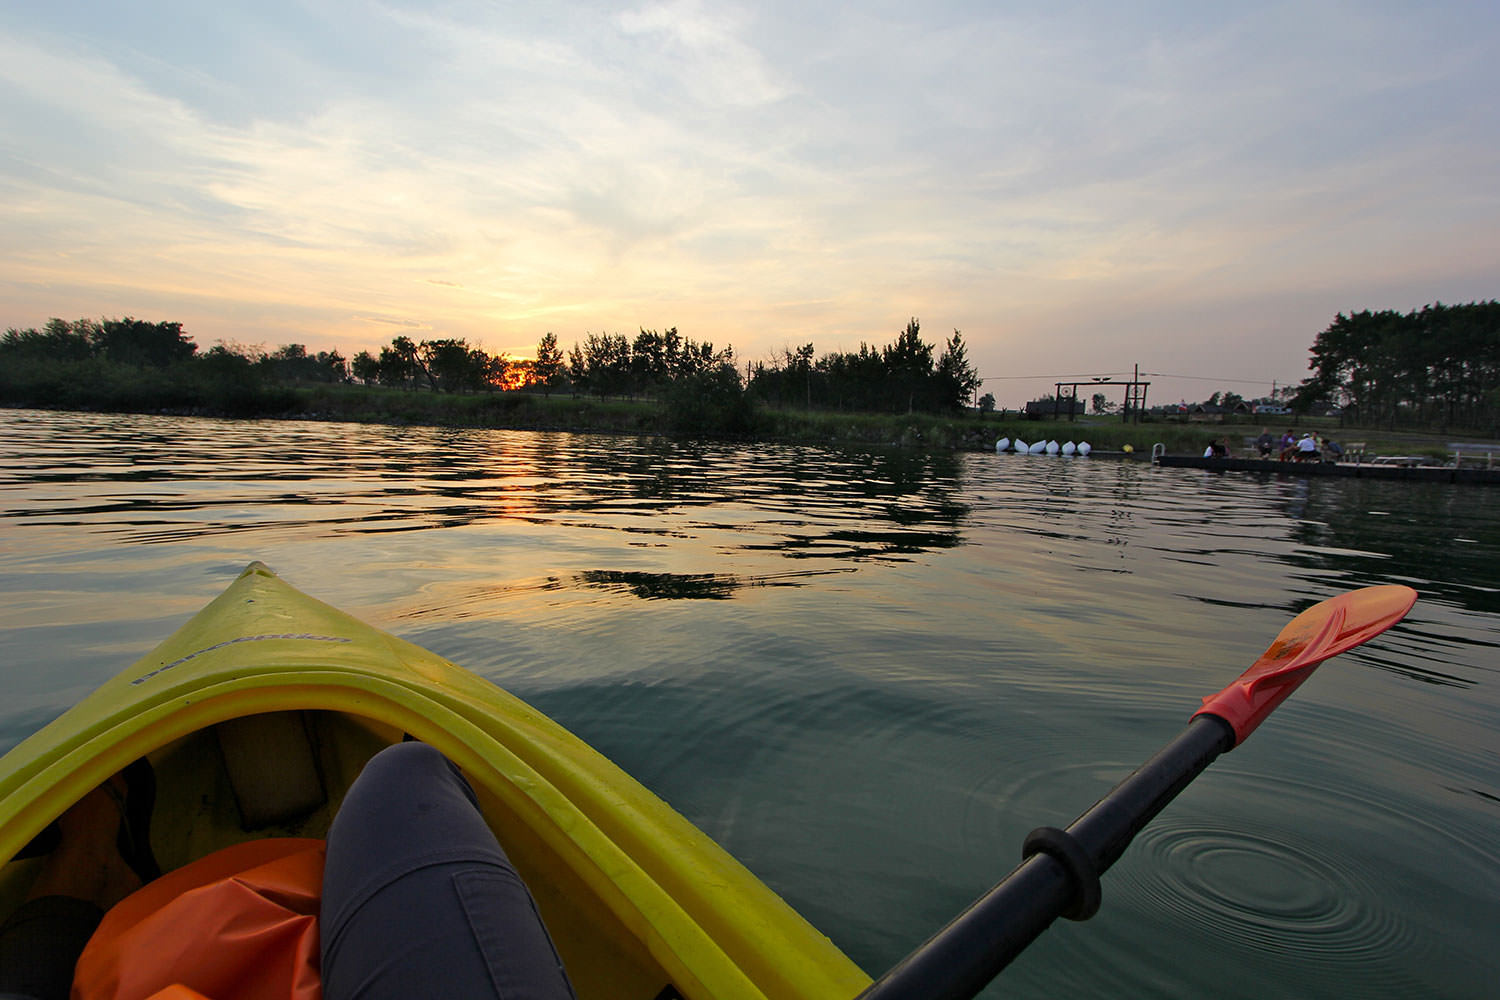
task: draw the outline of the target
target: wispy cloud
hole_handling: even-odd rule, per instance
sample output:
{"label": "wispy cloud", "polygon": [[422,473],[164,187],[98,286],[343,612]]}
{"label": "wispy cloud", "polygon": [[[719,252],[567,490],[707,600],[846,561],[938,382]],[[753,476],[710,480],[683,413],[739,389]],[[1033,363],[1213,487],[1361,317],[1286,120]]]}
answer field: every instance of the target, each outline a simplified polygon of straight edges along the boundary
{"label": "wispy cloud", "polygon": [[353,321],[401,327],[411,329],[431,329],[430,325],[416,320],[391,317],[360,315],[350,316]]}
{"label": "wispy cloud", "polygon": [[679,0],[628,7],[269,1],[202,11],[166,3],[65,5],[0,12],[0,297],[11,323],[38,323],[45,315],[160,310],[217,336],[371,347],[376,327],[409,323],[522,351],[549,327],[565,339],[591,329],[675,325],[753,356],[795,339],[825,350],[887,339],[914,313],[935,329],[963,327],[982,370],[1046,366],[1058,352],[1114,367],[1139,351],[1169,351],[1174,365],[1223,366],[1295,378],[1307,343],[1336,310],[1496,295],[1491,261],[1500,257],[1494,50],[1500,13],[1466,4],[1350,9],[1336,2],[1226,9],[1185,4],[860,5],[853,8]]}

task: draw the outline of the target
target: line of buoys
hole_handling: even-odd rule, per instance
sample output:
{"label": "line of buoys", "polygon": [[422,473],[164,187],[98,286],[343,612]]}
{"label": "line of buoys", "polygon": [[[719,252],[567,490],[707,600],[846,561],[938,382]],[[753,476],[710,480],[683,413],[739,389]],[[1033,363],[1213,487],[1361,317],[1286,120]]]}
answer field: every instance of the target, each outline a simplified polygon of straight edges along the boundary
{"label": "line of buoys", "polygon": [[1030,444],[1018,438],[1013,440],[1007,437],[1002,437],[996,441],[995,449],[997,453],[1038,454],[1073,456],[1088,456],[1092,447],[1086,442],[1075,443],[1070,441],[1060,445],[1056,440],[1040,441]]}

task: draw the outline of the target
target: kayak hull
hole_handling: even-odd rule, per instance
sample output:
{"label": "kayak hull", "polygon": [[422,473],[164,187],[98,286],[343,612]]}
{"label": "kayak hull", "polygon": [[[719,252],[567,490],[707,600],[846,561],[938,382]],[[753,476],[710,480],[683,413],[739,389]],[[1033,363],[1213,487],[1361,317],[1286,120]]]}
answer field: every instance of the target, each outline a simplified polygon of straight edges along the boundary
{"label": "kayak hull", "polygon": [[[846,998],[858,994],[871,980],[827,939],[710,839],[601,755],[530,706],[464,669],[302,594],[256,562],[218,598],[152,652],[0,760],[0,857],[11,858],[68,806],[136,758],[148,756],[157,772],[158,797],[151,846],[166,871],[227,845],[263,836],[323,836],[348,784],[378,749],[407,737],[428,742],[455,761],[475,788],[484,815],[534,894],[580,997],[656,997],[669,984],[688,998]],[[13,861],[0,872],[0,905],[6,913],[19,901],[39,861]]]}

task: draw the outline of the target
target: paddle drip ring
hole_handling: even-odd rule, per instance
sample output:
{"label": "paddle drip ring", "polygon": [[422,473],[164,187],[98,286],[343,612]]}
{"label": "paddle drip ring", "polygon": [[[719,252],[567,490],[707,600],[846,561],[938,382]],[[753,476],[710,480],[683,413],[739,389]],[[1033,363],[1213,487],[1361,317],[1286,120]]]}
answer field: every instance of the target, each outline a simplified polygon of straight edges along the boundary
{"label": "paddle drip ring", "polygon": [[1033,829],[1023,843],[1023,861],[1038,853],[1045,853],[1062,866],[1071,878],[1077,894],[1076,902],[1060,915],[1075,921],[1087,920],[1097,912],[1101,904],[1102,894],[1099,870],[1087,853],[1074,837],[1066,831],[1055,827],[1046,826]]}

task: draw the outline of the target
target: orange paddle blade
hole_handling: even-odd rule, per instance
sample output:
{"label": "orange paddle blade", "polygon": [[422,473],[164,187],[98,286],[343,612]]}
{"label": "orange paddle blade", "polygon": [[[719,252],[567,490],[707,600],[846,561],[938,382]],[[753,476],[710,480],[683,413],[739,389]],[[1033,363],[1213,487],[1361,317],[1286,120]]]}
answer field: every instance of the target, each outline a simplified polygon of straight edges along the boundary
{"label": "orange paddle blade", "polygon": [[1229,723],[1235,732],[1237,745],[1245,740],[1261,721],[1303,682],[1320,662],[1360,645],[1399,622],[1415,603],[1418,595],[1414,589],[1399,584],[1363,588],[1321,602],[1302,612],[1284,628],[1269,648],[1248,670],[1222,691],[1204,699],[1204,707],[1195,715],[1212,714]]}

